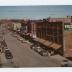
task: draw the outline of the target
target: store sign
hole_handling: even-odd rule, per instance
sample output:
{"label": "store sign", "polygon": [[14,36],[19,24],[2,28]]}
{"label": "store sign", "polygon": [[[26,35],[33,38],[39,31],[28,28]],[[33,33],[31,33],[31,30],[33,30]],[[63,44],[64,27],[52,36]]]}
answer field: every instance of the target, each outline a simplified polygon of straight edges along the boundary
{"label": "store sign", "polygon": [[69,25],[64,25],[64,30],[72,30],[72,24],[67,24]]}

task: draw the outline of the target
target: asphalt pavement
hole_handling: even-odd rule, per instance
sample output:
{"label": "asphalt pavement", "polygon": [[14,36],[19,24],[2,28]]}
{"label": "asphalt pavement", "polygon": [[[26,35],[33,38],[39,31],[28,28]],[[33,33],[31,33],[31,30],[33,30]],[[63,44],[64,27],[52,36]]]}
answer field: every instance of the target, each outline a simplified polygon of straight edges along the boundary
{"label": "asphalt pavement", "polygon": [[9,33],[5,34],[5,40],[7,44],[9,50],[12,52],[13,56],[13,61],[16,66],[21,67],[59,67],[60,65],[54,60],[50,57],[49,56],[45,57],[44,57],[40,55],[34,51],[30,49],[30,45],[27,43],[21,43],[21,41],[17,40],[17,38],[12,36],[11,32],[7,32]]}

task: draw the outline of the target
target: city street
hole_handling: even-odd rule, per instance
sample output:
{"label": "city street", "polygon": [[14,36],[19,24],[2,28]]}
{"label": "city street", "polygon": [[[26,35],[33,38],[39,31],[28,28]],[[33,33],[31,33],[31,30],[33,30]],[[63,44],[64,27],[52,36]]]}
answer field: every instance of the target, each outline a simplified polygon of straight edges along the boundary
{"label": "city street", "polygon": [[[59,67],[63,64],[65,63],[62,61],[66,60],[66,58],[59,55],[47,56],[42,56],[38,53],[34,51],[34,50],[30,48],[31,43],[27,41],[21,37],[20,38],[19,34],[13,32],[6,29],[7,28],[3,29],[2,27],[0,34],[1,32],[0,37],[1,35],[0,39],[1,43],[0,44],[1,44],[0,51],[1,49],[0,54],[0,63],[1,67],[8,67],[6,68],[11,67]],[[69,62],[69,63],[72,67],[72,62],[70,61]],[[21,40],[22,38],[24,41],[23,43]],[[9,51],[7,55],[6,51]],[[11,53],[13,57],[12,59],[11,57]]]}
{"label": "city street", "polygon": [[13,37],[10,32],[6,34],[5,35],[5,40],[7,44],[8,48],[12,53],[13,55],[13,61],[16,66],[23,67],[53,67],[60,66],[56,61],[51,58],[47,56],[48,57],[44,57],[42,56],[30,49],[30,45],[26,43],[21,43],[21,42],[16,39],[18,38]]}

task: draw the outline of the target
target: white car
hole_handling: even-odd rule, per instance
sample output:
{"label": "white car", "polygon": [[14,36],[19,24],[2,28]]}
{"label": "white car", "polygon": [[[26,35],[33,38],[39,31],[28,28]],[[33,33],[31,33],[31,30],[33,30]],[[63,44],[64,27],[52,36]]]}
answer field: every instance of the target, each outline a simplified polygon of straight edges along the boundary
{"label": "white car", "polygon": [[23,41],[23,38],[19,38],[20,41]]}
{"label": "white car", "polygon": [[17,39],[23,43],[28,42],[26,41],[21,37],[17,37]]}
{"label": "white car", "polygon": [[39,47],[34,48],[35,51],[39,53],[40,52],[42,51],[42,48],[38,46]]}
{"label": "white car", "polygon": [[22,38],[19,36],[17,36],[17,39],[20,40]]}

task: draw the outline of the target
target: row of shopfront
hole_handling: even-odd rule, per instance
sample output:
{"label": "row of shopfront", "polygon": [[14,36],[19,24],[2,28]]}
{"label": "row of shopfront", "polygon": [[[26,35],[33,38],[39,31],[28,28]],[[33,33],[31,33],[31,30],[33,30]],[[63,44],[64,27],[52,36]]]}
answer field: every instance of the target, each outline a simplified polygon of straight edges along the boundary
{"label": "row of shopfront", "polygon": [[[51,51],[54,51],[55,52],[55,54],[60,54],[60,55],[63,55],[64,52],[63,52],[63,23],[62,22],[48,22],[48,21],[40,21],[35,23],[35,24],[33,23],[33,25],[35,29],[34,28],[32,33],[34,33],[35,36],[34,38],[35,41],[39,42],[42,45],[42,47],[44,46],[45,49],[48,50],[51,52]],[[35,25],[35,26],[34,25]]]}

